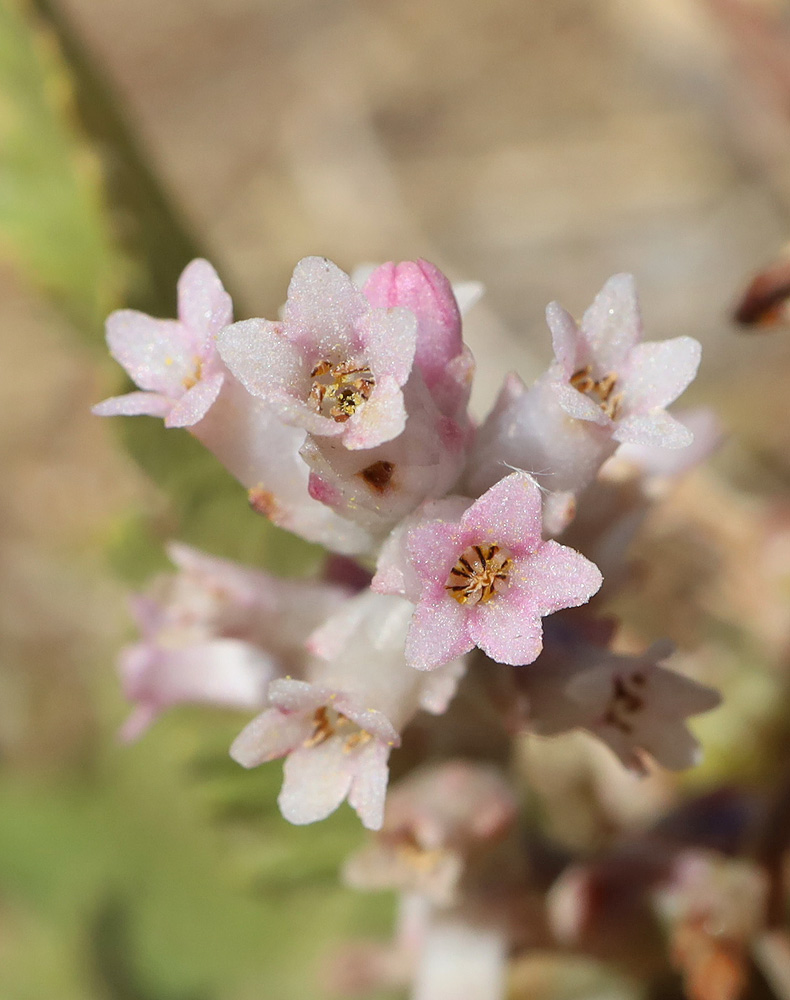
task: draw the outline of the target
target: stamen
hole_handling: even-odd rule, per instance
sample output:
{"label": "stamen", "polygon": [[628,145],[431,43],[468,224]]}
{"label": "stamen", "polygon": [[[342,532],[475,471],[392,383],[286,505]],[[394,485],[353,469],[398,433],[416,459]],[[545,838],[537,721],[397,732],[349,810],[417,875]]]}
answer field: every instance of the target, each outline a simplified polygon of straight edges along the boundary
{"label": "stamen", "polygon": [[341,713],[324,705],[315,710],[313,718],[314,726],[313,733],[304,741],[303,746],[308,749],[321,745],[340,731],[351,730],[344,741],[343,748],[343,753],[349,753],[355,749],[368,743],[372,738],[372,734],[360,728],[351,720]]}
{"label": "stamen", "polygon": [[375,379],[370,369],[351,361],[333,365],[329,360],[323,360],[314,367],[311,373],[313,381],[308,400],[316,411],[339,422],[346,422],[370,396],[375,386]]}
{"label": "stamen", "polygon": [[182,380],[182,384],[185,390],[187,391],[195,386],[200,380],[202,376],[203,361],[198,355],[194,359],[194,371],[192,375],[185,376]]}
{"label": "stamen", "polygon": [[639,690],[644,688],[646,681],[645,676],[638,671],[626,678],[615,674],[613,680],[613,689],[611,698],[603,717],[605,723],[618,729],[626,735],[632,735],[634,728],[634,717],[644,709],[646,703]]}
{"label": "stamen", "polygon": [[509,553],[496,544],[470,546],[462,554],[453,568],[444,587],[451,596],[461,604],[487,603],[508,587],[508,580],[513,561]]}
{"label": "stamen", "polygon": [[591,366],[587,365],[573,374],[570,379],[570,384],[580,392],[594,399],[606,415],[613,419],[617,419],[622,403],[623,393],[612,395],[619,378],[615,372],[608,373],[601,380],[595,380],[591,373]]}

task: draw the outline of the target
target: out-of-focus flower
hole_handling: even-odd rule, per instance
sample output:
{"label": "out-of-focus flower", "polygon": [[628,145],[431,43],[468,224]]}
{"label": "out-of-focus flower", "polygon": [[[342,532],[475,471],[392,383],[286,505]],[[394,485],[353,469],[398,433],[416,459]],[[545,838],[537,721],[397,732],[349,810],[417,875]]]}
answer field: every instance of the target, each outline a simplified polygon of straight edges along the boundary
{"label": "out-of-focus flower", "polygon": [[459,760],[436,765],[427,765],[400,781],[388,795],[383,826],[373,842],[351,857],[345,866],[345,880],[354,887],[369,889],[389,888],[423,893],[437,905],[448,906],[455,900],[458,883],[467,862],[478,852],[499,841],[515,822],[518,806],[513,791],[495,767]]}
{"label": "out-of-focus flower", "polygon": [[676,857],[669,879],[656,890],[654,897],[656,908],[670,930],[672,964],[683,973],[685,990],[691,1000],[738,1000],[747,984],[751,942],[763,927],[768,886],[765,873],[752,862],[721,857],[709,852],[689,850]]}
{"label": "out-of-focus flower", "polygon": [[136,707],[122,730],[123,739],[136,739],[163,711],[183,703],[204,703],[250,710],[264,707],[268,682],[282,673],[301,673],[306,659],[305,641],[312,630],[343,602],[348,593],[344,588],[318,581],[285,580],[214,557],[178,543],[170,543],[168,553],[180,572],[159,578],[149,594],[136,596],[131,606],[142,638],[122,651],[119,663],[125,695]]}
{"label": "out-of-focus flower", "polygon": [[254,396],[262,398],[282,420],[315,435],[341,438],[345,448],[372,448],[401,434],[407,418],[401,389],[410,376],[416,346],[417,322],[408,309],[375,309],[344,272],[323,257],[307,257],[297,264],[290,284],[281,322],[275,323],[262,319],[244,320],[226,329],[218,340],[219,352],[230,370]]}
{"label": "out-of-focus flower", "polygon": [[552,333],[556,362],[553,374],[554,390],[561,406],[573,418],[594,423],[607,430],[615,441],[674,448],[686,447],[692,440],[691,432],[665,412],[665,408],[684,391],[696,375],[701,353],[700,343],[688,336],[665,341],[640,343],[642,328],[633,276],[619,273],[608,280],[579,324],[555,301],[546,308],[547,321]]}
{"label": "out-of-focus flower", "polygon": [[621,655],[560,627],[551,631],[543,658],[528,671],[518,672],[513,680],[524,700],[526,724],[540,734],[551,735],[577,728],[586,728],[608,745],[625,765],[637,771],[644,771],[644,751],[668,769],[680,770],[693,766],[698,760],[699,746],[685,724],[686,717],[712,710],[721,702],[718,692],[659,664],[673,652],[672,644],[665,641],[656,643],[640,657]]}
{"label": "out-of-focus flower", "polygon": [[218,396],[225,378],[224,367],[216,353],[215,340],[217,333],[232,321],[232,303],[213,267],[206,260],[196,259],[186,267],[178,282],[178,320],[155,319],[134,310],[117,310],[107,319],[107,340],[110,352],[142,390],[106,400],[92,409],[98,415],[147,415],[163,417],[167,427],[186,427],[194,425],[204,417]]}

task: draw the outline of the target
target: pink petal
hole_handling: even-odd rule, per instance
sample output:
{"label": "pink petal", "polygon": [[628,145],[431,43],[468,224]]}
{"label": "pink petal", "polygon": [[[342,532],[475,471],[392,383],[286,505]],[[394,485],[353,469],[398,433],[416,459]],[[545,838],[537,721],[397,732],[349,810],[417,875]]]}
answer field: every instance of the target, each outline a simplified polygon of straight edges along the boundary
{"label": "pink petal", "polygon": [[195,259],[185,268],[178,281],[178,311],[180,320],[196,335],[198,345],[204,350],[211,347],[216,334],[224,327],[233,322],[232,300],[225,290],[215,270],[207,260]]}
{"label": "pink petal", "polygon": [[200,380],[182,396],[165,419],[165,427],[188,427],[194,425],[204,417],[218,396],[226,376],[222,371],[212,376]]}
{"label": "pink petal", "polygon": [[[370,449],[398,437],[404,430],[407,416],[402,392],[398,384],[392,376],[386,376],[379,380],[371,396],[345,424],[338,424],[331,420],[336,427],[345,428],[343,432],[343,444],[351,450]],[[315,429],[312,433],[327,433]]]}
{"label": "pink petal", "polygon": [[230,749],[230,756],[244,767],[251,768],[283,756],[299,746],[311,736],[314,727],[312,719],[300,714],[286,714],[276,708],[271,708],[257,716],[235,739]]}
{"label": "pink petal", "polygon": [[354,759],[352,754],[345,752],[344,742],[337,737],[332,737],[314,747],[299,747],[287,757],[284,767],[284,782],[278,800],[283,817],[293,824],[302,825],[322,820],[335,811],[348,794],[352,783]]}
{"label": "pink petal", "polygon": [[306,257],[296,264],[289,287],[282,318],[289,339],[318,355],[325,353],[329,355],[338,352],[352,356],[364,346],[356,328],[361,319],[370,311],[369,303],[347,274],[324,257]]}
{"label": "pink petal", "polygon": [[701,345],[693,338],[684,336],[660,342],[649,342],[636,345],[629,355],[621,386],[624,396],[623,404],[626,416],[669,405],[686,389],[696,376],[701,356]]}
{"label": "pink petal", "polygon": [[424,584],[443,587],[452,568],[465,547],[461,543],[461,534],[458,523],[454,521],[432,520],[413,529],[407,535],[406,546],[413,567]]}
{"label": "pink petal", "polygon": [[656,410],[651,413],[629,416],[618,421],[612,438],[620,442],[637,445],[668,448],[686,448],[694,441],[692,432],[684,425],[662,410]]}
{"label": "pink petal", "polygon": [[184,379],[194,375],[198,350],[193,335],[178,321],[155,319],[134,310],[119,310],[111,314],[106,321],[106,338],[111,353],[141,389],[157,391],[177,399],[184,391]]}
{"label": "pink petal", "polygon": [[604,427],[611,427],[612,421],[603,410],[595,401],[566,382],[558,382],[552,385],[552,389],[556,395],[560,405],[567,414],[575,419],[589,421]]}
{"label": "pink petal", "polygon": [[173,402],[165,396],[152,392],[132,392],[124,395],[109,398],[97,404],[90,409],[93,414],[101,416],[130,415],[146,415],[160,417],[164,417],[168,415],[173,407]]}
{"label": "pink petal", "polygon": [[384,807],[389,775],[387,763],[390,751],[388,747],[376,740],[356,753],[356,767],[348,798],[349,805],[356,811],[364,826],[370,830],[378,830],[383,826]]}
{"label": "pink petal", "polygon": [[557,302],[551,302],[546,309],[546,320],[551,331],[554,353],[556,359],[565,377],[570,378],[577,369],[577,357],[580,334],[576,323],[572,316]]}
{"label": "pink petal", "polygon": [[601,374],[618,369],[627,357],[630,351],[641,338],[642,325],[633,275],[627,274],[616,274],[608,280],[584,315],[581,325],[582,337],[588,346],[590,357],[586,360],[599,368]]}
{"label": "pink petal", "polygon": [[235,323],[225,328],[217,338],[217,349],[227,367],[252,395],[267,399],[274,394],[286,393],[291,385],[304,384],[306,398],[309,390],[307,364],[300,349],[285,336],[278,325],[263,319],[251,319]]}
{"label": "pink petal", "polygon": [[542,627],[539,615],[535,609],[531,612],[508,599],[509,595],[502,594],[486,605],[478,605],[470,610],[469,632],[475,644],[497,662],[513,665],[531,664],[539,655],[542,649]]}
{"label": "pink petal", "polygon": [[508,547],[515,554],[533,551],[540,543],[542,538],[542,500],[539,487],[531,476],[523,472],[514,472],[498,482],[479,498],[461,517],[461,528],[464,538],[473,536],[474,543],[490,542]]}
{"label": "pink petal", "polygon": [[517,601],[523,606],[542,616],[553,613],[561,609],[578,606],[587,602],[600,588],[603,578],[597,566],[575,550],[551,540],[542,544],[532,556],[517,563],[511,588],[502,596]]}
{"label": "pink petal", "polygon": [[409,310],[402,308],[394,308],[387,310],[373,309],[370,314],[365,333],[364,355],[376,377],[389,376],[401,387],[405,384],[411,372],[414,362],[417,343],[417,320]]}
{"label": "pink petal", "polygon": [[471,650],[475,643],[469,634],[466,609],[447,595],[429,603],[424,601],[416,607],[410,623],[405,645],[405,653],[408,664],[418,670],[433,670]]}

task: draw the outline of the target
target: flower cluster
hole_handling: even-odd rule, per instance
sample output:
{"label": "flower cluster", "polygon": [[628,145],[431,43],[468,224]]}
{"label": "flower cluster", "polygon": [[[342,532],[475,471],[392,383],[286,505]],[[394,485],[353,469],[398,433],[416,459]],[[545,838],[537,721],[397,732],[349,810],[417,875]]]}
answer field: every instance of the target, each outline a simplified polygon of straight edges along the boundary
{"label": "flower cluster", "polygon": [[671,768],[689,767],[699,752],[684,719],[717,705],[717,693],[663,664],[673,647],[661,641],[639,655],[613,650],[614,630],[587,605],[605,581],[608,593],[627,582],[626,546],[657,490],[706,456],[718,435],[707,414],[673,418],[666,410],[695,377],[701,348],[691,337],[645,343],[633,278],[622,274],[608,280],[579,324],[556,302],[546,309],[555,360],[531,387],[509,374],[489,415],[477,426],[467,410],[475,364],[462,339],[461,303],[470,298],[427,261],[383,264],[358,279],[319,256],[298,263],[279,318],[233,321],[231,302],[212,266],[199,259],[185,268],[178,286],[178,320],[157,320],[126,309],[109,317],[108,347],[140,389],[98,404],[96,414],[147,414],[193,433],[245,487],[251,507],[274,523],[357,563],[356,571],[288,582],[175,545],[169,550],[177,571],[134,602],[142,639],[121,655],[125,691],[135,707],[124,734],[135,738],[163,709],[188,700],[259,712],[233,742],[230,755],[246,768],[285,757],[280,810],[294,824],[322,820],[346,799],[379,841],[348,864],[347,878],[357,886],[398,888],[408,915],[421,898],[421,936],[440,957],[413,955],[415,968],[431,967],[419,996],[435,995],[450,943],[458,941],[501,983],[501,962],[512,942],[507,918],[480,936],[462,907],[478,878],[518,881],[524,874],[500,858],[519,814],[512,790],[493,765],[447,759],[465,753],[451,726],[424,755],[445,758],[404,778],[387,799],[390,755],[406,740],[421,711],[451,718],[456,692],[471,682],[507,731],[552,734],[582,727],[605,741],[628,768],[644,770],[650,757]]}

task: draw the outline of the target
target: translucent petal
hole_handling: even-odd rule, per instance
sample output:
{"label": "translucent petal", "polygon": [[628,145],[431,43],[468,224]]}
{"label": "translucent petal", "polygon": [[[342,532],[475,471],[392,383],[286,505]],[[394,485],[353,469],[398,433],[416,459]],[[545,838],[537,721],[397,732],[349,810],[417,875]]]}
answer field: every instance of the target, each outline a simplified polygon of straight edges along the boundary
{"label": "translucent petal", "polygon": [[218,396],[223,384],[225,377],[224,373],[220,372],[212,376],[200,380],[182,396],[166,417],[165,422],[166,427],[189,427],[201,421]]}
{"label": "translucent petal", "polygon": [[623,415],[627,416],[667,406],[680,396],[696,376],[701,356],[701,345],[693,338],[685,336],[659,342],[649,342],[636,345],[630,353],[618,390],[623,392]]}
{"label": "translucent petal", "polygon": [[336,735],[317,745],[310,747],[300,747],[289,754],[284,766],[284,781],[278,800],[283,817],[291,823],[302,825],[322,820],[335,811],[348,794],[352,783],[355,760],[354,755],[346,752],[343,741]]}
{"label": "translucent petal", "polygon": [[172,398],[179,398],[184,392],[184,379],[194,376],[198,347],[193,336],[185,326],[178,321],[155,319],[134,310],[118,310],[109,316],[106,323],[106,338],[111,353],[141,389],[158,391]]}
{"label": "translucent petal", "polygon": [[145,415],[161,417],[166,417],[173,407],[173,402],[162,394],[153,392],[133,392],[120,396],[112,397],[97,404],[90,409],[93,414],[101,416],[130,415]]}
{"label": "translucent petal", "polygon": [[233,322],[232,301],[222,284],[215,270],[207,260],[195,259],[185,268],[178,281],[178,311],[181,322],[191,329],[197,337],[198,344],[204,351],[211,348],[215,337],[219,330]]}

